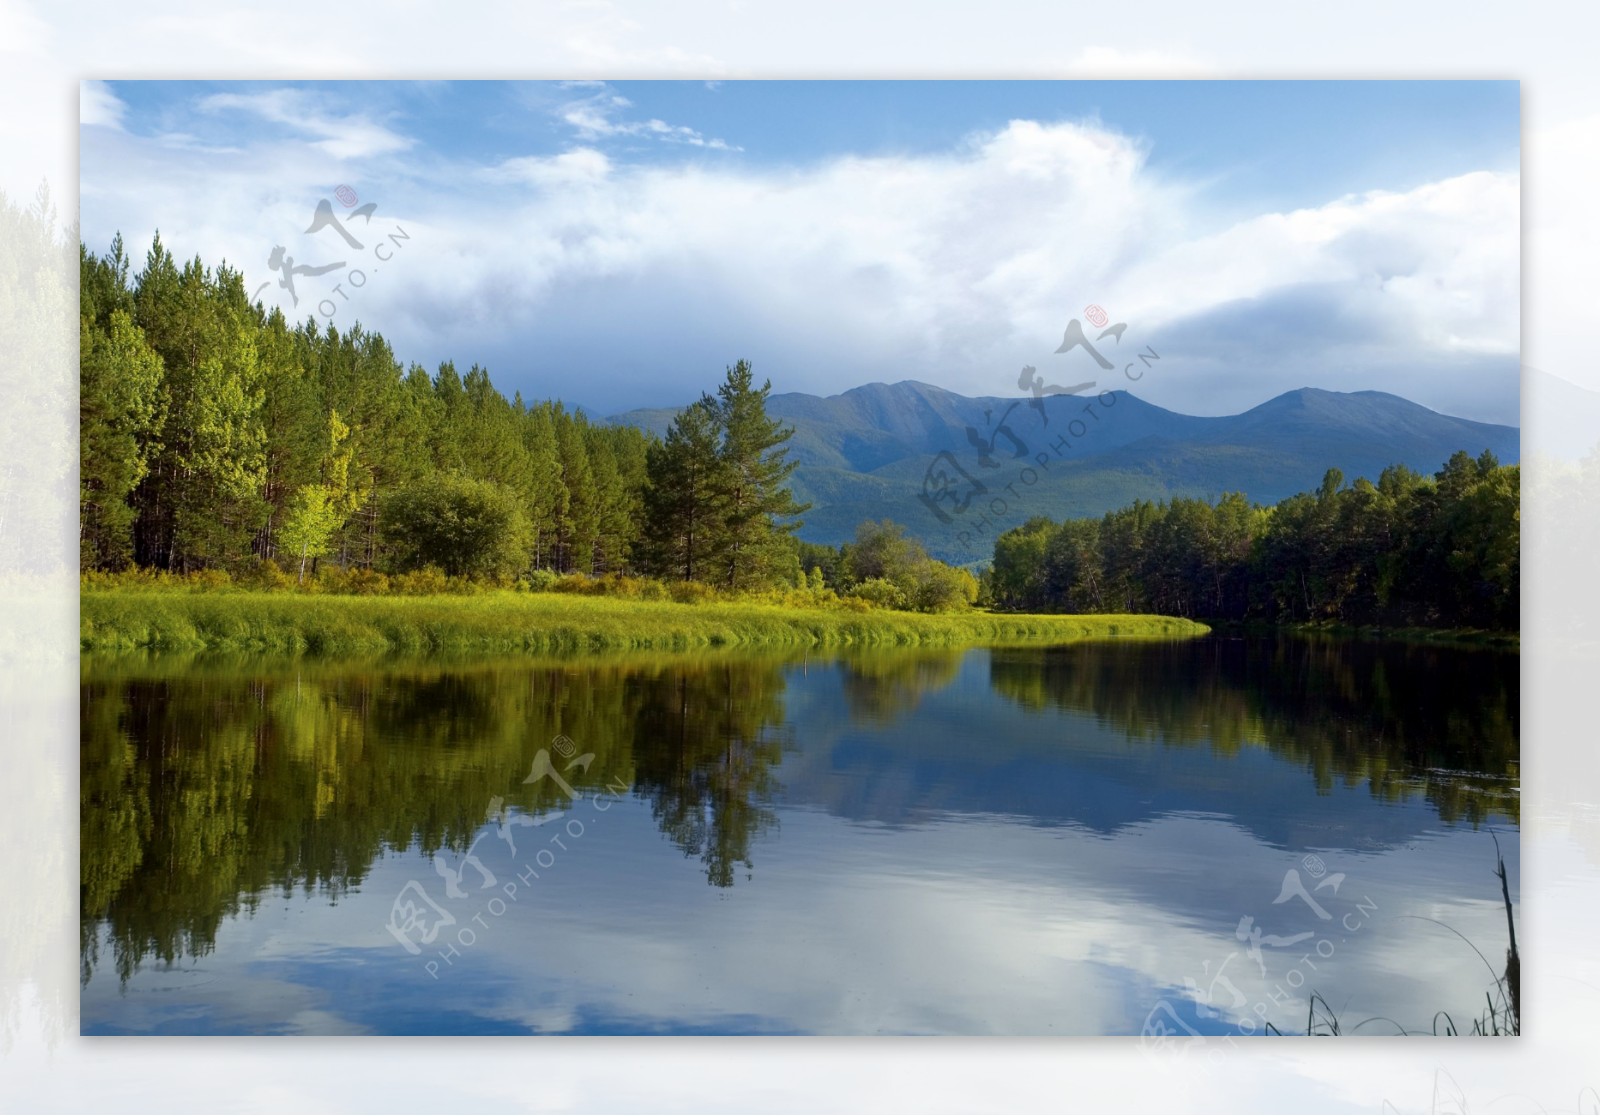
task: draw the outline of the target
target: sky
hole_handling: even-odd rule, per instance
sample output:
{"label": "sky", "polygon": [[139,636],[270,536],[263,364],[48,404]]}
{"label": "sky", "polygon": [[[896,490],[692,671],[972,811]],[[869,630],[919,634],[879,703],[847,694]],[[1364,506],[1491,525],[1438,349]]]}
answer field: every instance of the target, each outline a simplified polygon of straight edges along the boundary
{"label": "sky", "polygon": [[1072,319],[1127,327],[1096,345],[1116,364],[1149,347],[1162,361],[1135,393],[1186,414],[1236,414],[1295,387],[1389,391],[1451,415],[1519,423],[1520,85],[1514,81],[260,82],[84,81],[80,91],[80,235],[98,253],[120,231],[137,269],[156,229],[173,254],[241,268],[249,291],[293,318],[379,330],[405,362],[483,364],[504,392],[564,399],[597,414],[685,403],[717,385],[726,366],[746,358],[777,390],[833,394],[864,383],[913,379],[970,395],[1013,395],[1025,364],[1052,380],[1090,370],[1083,350],[1056,352]]}

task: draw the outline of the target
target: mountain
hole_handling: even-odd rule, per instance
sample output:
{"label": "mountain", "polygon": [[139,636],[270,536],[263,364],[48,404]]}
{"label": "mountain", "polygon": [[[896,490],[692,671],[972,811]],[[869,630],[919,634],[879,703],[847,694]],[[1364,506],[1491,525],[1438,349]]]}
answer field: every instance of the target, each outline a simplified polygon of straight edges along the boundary
{"label": "mountain", "polygon": [[[994,535],[1039,514],[1055,519],[1102,514],[1139,498],[1215,497],[1238,490],[1266,505],[1318,485],[1328,467],[1340,468],[1349,482],[1399,462],[1431,475],[1458,449],[1475,455],[1489,448],[1504,464],[1520,460],[1519,429],[1446,416],[1394,395],[1374,391],[1342,393],[1306,388],[1285,393],[1239,415],[1210,417],[1177,414],[1119,390],[1109,408],[1091,396],[1046,396],[1042,415],[1029,398],[966,397],[917,381],[868,384],[827,398],[795,392],[769,397],[768,412],[795,427],[790,456],[799,464],[792,483],[797,499],[813,503],[799,537],[833,545],[851,538],[861,520],[890,518],[902,523],[936,556],[961,563],[990,557]],[[920,499],[931,469],[950,477],[969,501],[963,512],[954,494],[940,502],[943,520]],[[611,419],[664,434],[676,411],[659,409],[628,411]],[[967,429],[992,447],[986,467]],[[968,477],[985,488],[976,495]]]}

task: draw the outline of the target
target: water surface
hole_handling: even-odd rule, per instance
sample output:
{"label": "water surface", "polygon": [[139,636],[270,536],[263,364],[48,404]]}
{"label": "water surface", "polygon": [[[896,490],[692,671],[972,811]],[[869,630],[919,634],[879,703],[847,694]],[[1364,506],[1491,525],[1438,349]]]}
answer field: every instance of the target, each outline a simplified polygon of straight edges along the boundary
{"label": "water surface", "polygon": [[82,1028],[85,1033],[1254,1034],[1265,1024],[1304,1031],[1310,991],[1326,999],[1346,1031],[1431,1030],[1439,1010],[1470,1026],[1494,981],[1463,936],[1491,959],[1503,958],[1506,921],[1494,872],[1496,834],[1518,896],[1518,656],[1503,652],[1334,640],[1209,638],[1195,641],[776,658],[736,654],[574,661],[280,661],[120,657],[85,662],[82,691]]}

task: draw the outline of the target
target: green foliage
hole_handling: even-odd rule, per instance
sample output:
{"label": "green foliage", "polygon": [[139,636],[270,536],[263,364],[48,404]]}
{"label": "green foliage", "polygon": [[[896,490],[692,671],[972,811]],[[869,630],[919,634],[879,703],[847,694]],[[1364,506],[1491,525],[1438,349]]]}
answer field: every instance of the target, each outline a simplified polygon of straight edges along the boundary
{"label": "green foliage", "polygon": [[135,514],[127,501],[149,473],[151,458],[158,449],[167,406],[162,359],[150,347],[126,309],[113,309],[103,327],[86,312],[80,320],[80,568],[119,568],[133,561],[132,530]]}
{"label": "green foliage", "polygon": [[458,475],[439,474],[396,492],[383,509],[385,531],[398,569],[406,572],[433,565],[449,576],[479,577],[495,580],[511,577],[527,566],[532,544],[532,531],[513,493],[502,485]]}
{"label": "green foliage", "polygon": [[546,592],[551,590],[554,585],[560,581],[560,576],[552,570],[544,569],[534,569],[524,578],[528,591],[534,592]]}
{"label": "green foliage", "polygon": [[332,536],[342,520],[336,497],[328,486],[318,484],[301,486],[289,508],[280,535],[281,543],[289,555],[299,554],[299,580],[304,580],[306,561],[327,554]]}
{"label": "green foliage", "polygon": [[81,569],[112,570],[134,565],[182,572],[215,568],[245,571],[267,561],[296,566],[299,582],[328,562],[342,569],[411,571],[432,563],[447,575],[499,580],[537,569],[593,576],[651,574],[745,592],[795,581],[795,503],[786,484],[795,466],[784,457],[791,430],[766,417],[769,383],[756,388],[747,362],[731,367],[720,390],[684,412],[663,444],[631,427],[597,425],[558,402],[508,401],[478,364],[462,375],[446,360],[432,377],[417,364],[405,370],[383,338],[356,325],[344,332],[309,319],[297,327],[247,300],[239,272],[194,260],[180,267],[156,235],[143,269],[131,280],[119,237],[102,258],[80,245],[82,410]]}
{"label": "green foliage", "polygon": [[795,431],[766,415],[766,402],[772,388],[769,380],[756,389],[750,364],[742,360],[729,369],[715,399],[704,398],[701,405],[712,414],[722,437],[712,489],[713,529],[710,540],[710,573],[719,584],[736,591],[779,581],[792,551],[788,538],[802,523],[796,517],[810,506],[797,503],[786,485],[797,464],[786,459],[786,444]]}
{"label": "green foliage", "polygon": [[83,651],[180,650],[274,651],[295,653],[592,651],[637,648],[676,650],[713,646],[958,645],[1106,638],[1179,638],[1205,633],[1206,627],[1187,620],[1148,616],[1020,616],[967,612],[935,616],[875,609],[863,599],[812,601],[780,591],[769,598],[721,599],[714,588],[686,581],[668,585],[669,600],[622,599],[580,592],[533,593],[482,589],[479,584],[428,568],[391,576],[389,596],[253,591],[207,592],[161,584],[138,590],[85,580],[80,606],[80,646]]}
{"label": "green foliage", "polygon": [[1182,498],[1159,504],[1140,501],[1097,520],[1033,520],[997,538],[989,587],[995,606],[1033,611],[1158,613],[1221,619],[1515,630],[1518,625],[1520,526],[1518,466],[1503,467],[1487,452],[1475,459],[1459,451],[1434,478],[1424,478],[1400,465],[1385,470],[1375,486],[1364,478],[1347,487],[1339,470],[1329,470],[1318,490],[1289,497],[1271,508],[1251,507],[1241,494],[1229,493],[1216,503]]}
{"label": "green foliage", "polygon": [[850,590],[848,595],[868,603],[877,608],[892,609],[906,609],[909,605],[908,597],[902,588],[894,582],[879,576],[859,582]]}
{"label": "green foliage", "polygon": [[812,572],[819,575],[826,564],[836,570],[834,584],[850,597],[871,603],[874,607],[908,609],[923,612],[948,612],[970,608],[978,599],[979,583],[969,572],[930,558],[919,542],[906,537],[903,526],[888,520],[859,524],[854,542],[840,547],[830,563],[813,548],[807,555],[814,563]]}

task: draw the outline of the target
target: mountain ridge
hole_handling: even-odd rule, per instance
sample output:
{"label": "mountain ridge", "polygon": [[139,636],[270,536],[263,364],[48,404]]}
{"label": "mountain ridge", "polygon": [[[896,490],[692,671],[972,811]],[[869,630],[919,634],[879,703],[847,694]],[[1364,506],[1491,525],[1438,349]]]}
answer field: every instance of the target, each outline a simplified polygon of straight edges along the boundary
{"label": "mountain ridge", "polygon": [[[835,544],[849,539],[861,520],[890,518],[900,522],[935,555],[959,563],[983,560],[992,552],[993,534],[1040,514],[1055,518],[1101,514],[1139,498],[1217,497],[1226,491],[1240,491],[1264,505],[1317,486],[1328,468],[1340,468],[1349,483],[1396,463],[1431,474],[1457,449],[1477,455],[1487,448],[1507,464],[1520,459],[1519,428],[1448,416],[1391,393],[1374,390],[1345,393],[1307,386],[1284,392],[1233,416],[1195,416],[1174,412],[1119,389],[1108,407],[1103,396],[1046,396],[1041,403],[1026,396],[968,397],[919,380],[872,382],[827,397],[797,392],[770,395],[767,412],[796,428],[789,455],[799,465],[792,482],[797,498],[814,504],[798,534],[809,541]],[[939,502],[943,518],[920,498],[932,466],[976,496],[971,481],[984,486],[982,515],[970,504],[959,513],[954,498]],[[678,409],[660,408],[626,411],[608,419],[664,434]]]}

